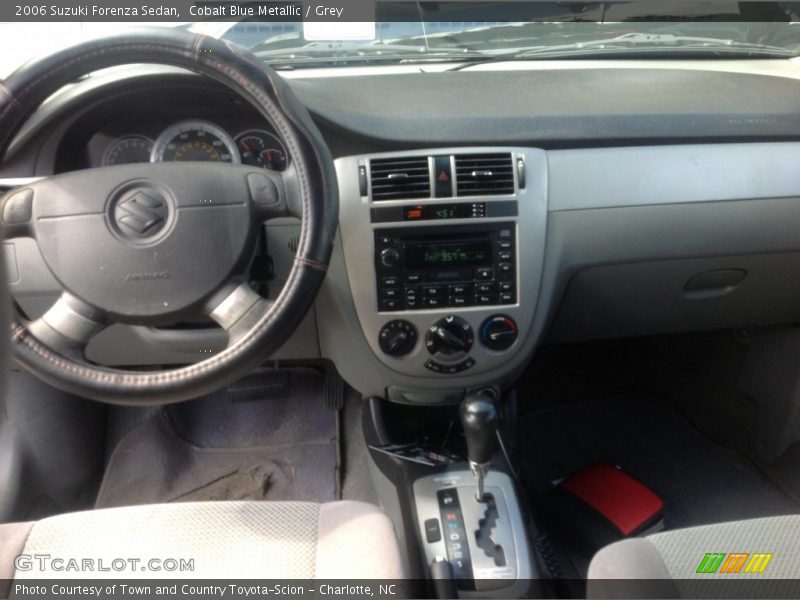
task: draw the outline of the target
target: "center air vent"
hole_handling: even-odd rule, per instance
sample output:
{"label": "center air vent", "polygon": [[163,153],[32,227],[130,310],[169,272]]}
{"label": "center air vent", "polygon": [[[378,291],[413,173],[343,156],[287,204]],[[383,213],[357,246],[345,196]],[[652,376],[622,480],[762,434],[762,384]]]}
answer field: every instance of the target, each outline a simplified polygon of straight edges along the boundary
{"label": "center air vent", "polygon": [[471,154],[459,155],[455,156],[457,191],[457,196],[497,195],[510,194],[514,193],[514,180],[512,156],[508,153],[490,153],[485,154]]}
{"label": "center air vent", "polygon": [[386,159],[373,159],[370,163],[372,197],[373,201],[398,199],[427,198],[431,197],[429,161],[427,157],[398,157]]}

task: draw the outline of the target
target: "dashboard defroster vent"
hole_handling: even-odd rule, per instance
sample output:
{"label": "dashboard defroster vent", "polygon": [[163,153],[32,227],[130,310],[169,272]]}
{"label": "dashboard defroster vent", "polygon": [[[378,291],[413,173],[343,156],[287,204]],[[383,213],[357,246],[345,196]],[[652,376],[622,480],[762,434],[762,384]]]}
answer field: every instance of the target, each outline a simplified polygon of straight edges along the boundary
{"label": "dashboard defroster vent", "polygon": [[510,153],[487,153],[483,154],[467,154],[455,156],[457,196],[499,195],[510,194],[514,192],[514,172],[512,157]]}
{"label": "dashboard defroster vent", "polygon": [[372,196],[373,201],[419,198],[430,198],[431,194],[430,183],[430,167],[428,157],[397,157],[384,159],[374,159],[370,161],[370,173]]}

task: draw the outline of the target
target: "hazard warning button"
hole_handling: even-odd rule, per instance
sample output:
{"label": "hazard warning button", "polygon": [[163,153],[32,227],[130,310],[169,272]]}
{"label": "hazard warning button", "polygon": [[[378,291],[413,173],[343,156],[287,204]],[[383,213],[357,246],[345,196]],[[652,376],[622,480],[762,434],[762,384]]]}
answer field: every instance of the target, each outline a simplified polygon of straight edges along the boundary
{"label": "hazard warning button", "polygon": [[451,156],[434,156],[434,163],[435,197],[453,197],[451,161]]}

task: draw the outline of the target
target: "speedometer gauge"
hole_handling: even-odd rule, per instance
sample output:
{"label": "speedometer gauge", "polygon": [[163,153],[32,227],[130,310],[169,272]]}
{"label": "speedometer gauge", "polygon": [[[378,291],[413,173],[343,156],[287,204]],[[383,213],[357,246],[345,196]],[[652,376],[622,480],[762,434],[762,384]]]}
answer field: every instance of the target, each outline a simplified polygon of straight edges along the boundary
{"label": "speedometer gauge", "polygon": [[159,135],[154,144],[151,155],[151,162],[192,161],[205,161],[226,162],[236,164],[240,164],[240,158],[233,139],[227,133],[217,126],[205,121],[184,121],[172,125]]}
{"label": "speedometer gauge", "polygon": [[280,171],[285,170],[287,163],[287,155],[283,144],[275,135],[266,131],[253,129],[242,132],[234,139],[241,155],[241,159],[244,164]]}
{"label": "speedometer gauge", "polygon": [[131,135],[119,138],[113,141],[104,152],[102,160],[102,165],[107,166],[134,163],[143,163],[150,162],[151,153],[153,145],[153,141],[143,136]]}

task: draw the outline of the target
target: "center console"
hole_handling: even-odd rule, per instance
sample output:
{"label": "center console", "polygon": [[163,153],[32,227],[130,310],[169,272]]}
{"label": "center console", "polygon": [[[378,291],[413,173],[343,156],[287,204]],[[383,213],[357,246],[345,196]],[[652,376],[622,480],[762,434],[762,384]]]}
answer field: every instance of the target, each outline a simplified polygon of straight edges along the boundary
{"label": "center console", "polygon": [[482,382],[502,376],[532,330],[543,266],[546,228],[546,164],[543,150],[493,147],[442,149],[347,157],[336,160],[340,191],[340,233],[347,278],[357,318],[366,343],[385,368],[415,380],[414,388],[434,389],[457,388],[479,376]]}
{"label": "center console", "polygon": [[425,560],[429,564],[439,558],[445,558],[451,565],[460,597],[491,597],[495,594],[503,598],[523,597],[533,576],[531,549],[526,537],[526,528],[511,478],[503,472],[490,472],[486,478],[485,500],[480,502],[475,499],[475,482],[469,470],[460,470],[431,475],[417,480],[414,484],[414,495]]}
{"label": "center console", "polygon": [[490,597],[497,595],[507,598],[524,596],[533,575],[533,565],[525,526],[512,479],[505,473],[492,470],[499,422],[499,412],[494,393],[490,389],[469,393],[462,402],[459,410],[461,423],[467,444],[467,458],[470,470],[449,470],[421,477],[414,482],[413,490],[421,543],[427,564],[449,564],[452,571],[450,578],[456,586],[447,595]]}

